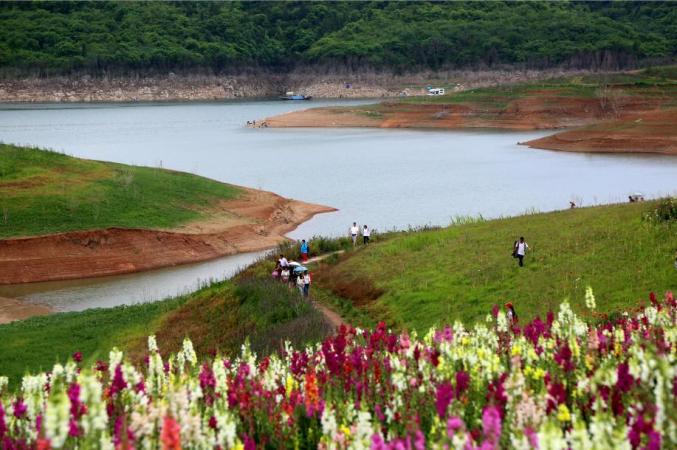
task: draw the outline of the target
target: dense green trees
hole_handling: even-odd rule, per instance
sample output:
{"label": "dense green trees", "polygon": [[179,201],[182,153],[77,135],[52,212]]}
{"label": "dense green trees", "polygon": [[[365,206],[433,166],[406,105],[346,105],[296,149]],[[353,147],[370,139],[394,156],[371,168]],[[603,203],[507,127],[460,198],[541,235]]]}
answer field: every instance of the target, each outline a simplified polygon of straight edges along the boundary
{"label": "dense green trees", "polygon": [[205,69],[217,71],[228,71],[262,67],[286,70],[299,65],[322,65],[352,69],[367,67],[407,70],[426,68],[488,66],[519,63],[537,68],[563,64],[587,67],[624,66],[645,59],[674,57],[677,51],[677,4],[632,2],[336,2],[171,2],[1,2],[0,7],[0,66],[4,74],[21,73],[54,74],[74,71],[96,73],[107,71],[128,72]]}

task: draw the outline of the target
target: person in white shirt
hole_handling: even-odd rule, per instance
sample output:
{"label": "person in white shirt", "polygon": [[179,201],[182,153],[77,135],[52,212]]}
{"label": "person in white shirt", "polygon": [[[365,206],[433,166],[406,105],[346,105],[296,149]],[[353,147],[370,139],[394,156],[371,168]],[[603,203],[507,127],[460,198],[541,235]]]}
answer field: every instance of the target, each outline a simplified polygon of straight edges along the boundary
{"label": "person in white shirt", "polygon": [[519,266],[522,267],[523,265],[523,261],[526,251],[529,247],[527,243],[525,242],[524,237],[520,237],[519,241],[515,243],[515,254],[519,261]]}
{"label": "person in white shirt", "polygon": [[302,274],[299,274],[297,277],[296,281],[296,285],[299,291],[301,296],[304,296],[304,278]]}
{"label": "person in white shirt", "polygon": [[369,243],[370,235],[370,230],[366,224],[365,224],[363,228],[362,237],[363,235],[363,244],[365,245]]}
{"label": "person in white shirt", "polygon": [[290,275],[290,271],[288,267],[286,267],[282,269],[281,274],[281,281],[287,283],[289,280]]}
{"label": "person in white shirt", "polygon": [[352,226],[351,228],[350,226],[350,233],[353,245],[354,246],[356,245],[358,233],[359,233],[359,229],[355,221]]}
{"label": "person in white shirt", "polygon": [[309,291],[311,283],[311,278],[309,273],[307,270],[304,272],[303,279],[304,285],[303,292],[303,296],[307,299],[309,295]]}
{"label": "person in white shirt", "polygon": [[288,260],[283,256],[285,255],[280,254],[280,256],[278,260],[278,264],[280,268],[281,269],[282,269],[289,266]]}

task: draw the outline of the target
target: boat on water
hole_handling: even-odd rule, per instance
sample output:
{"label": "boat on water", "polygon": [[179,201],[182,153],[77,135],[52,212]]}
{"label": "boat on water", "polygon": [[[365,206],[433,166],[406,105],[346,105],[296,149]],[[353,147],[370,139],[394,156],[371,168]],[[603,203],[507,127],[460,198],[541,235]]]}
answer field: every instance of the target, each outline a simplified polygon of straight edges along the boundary
{"label": "boat on water", "polygon": [[286,92],[286,94],[280,97],[280,99],[285,100],[309,100],[313,97],[300,94],[296,94],[296,93],[289,91],[291,92]]}

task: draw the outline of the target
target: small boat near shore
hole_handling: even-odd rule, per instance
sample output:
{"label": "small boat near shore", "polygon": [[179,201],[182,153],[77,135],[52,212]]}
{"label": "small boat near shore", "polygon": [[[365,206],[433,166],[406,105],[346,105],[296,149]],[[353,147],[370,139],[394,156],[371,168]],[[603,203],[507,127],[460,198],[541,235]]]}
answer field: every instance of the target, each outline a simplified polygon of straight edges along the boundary
{"label": "small boat near shore", "polygon": [[300,94],[296,94],[296,93],[289,91],[291,92],[286,92],[286,94],[280,97],[280,99],[285,100],[309,100],[313,97]]}

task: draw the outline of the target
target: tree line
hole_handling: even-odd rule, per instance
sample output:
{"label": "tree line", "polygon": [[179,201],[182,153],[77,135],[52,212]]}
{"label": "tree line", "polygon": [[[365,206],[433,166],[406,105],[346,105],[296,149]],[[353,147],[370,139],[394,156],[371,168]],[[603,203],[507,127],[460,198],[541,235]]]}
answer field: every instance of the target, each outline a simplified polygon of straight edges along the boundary
{"label": "tree line", "polygon": [[0,2],[0,71],[5,74],[127,73],[202,70],[221,72],[255,69],[287,71],[299,66],[326,65],[352,70],[366,67],[393,71],[521,65],[537,69],[564,65],[589,68],[622,68],[649,60],[672,60],[677,52],[677,4],[609,1],[591,2],[231,2]]}

